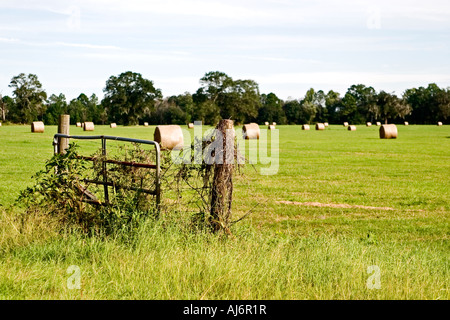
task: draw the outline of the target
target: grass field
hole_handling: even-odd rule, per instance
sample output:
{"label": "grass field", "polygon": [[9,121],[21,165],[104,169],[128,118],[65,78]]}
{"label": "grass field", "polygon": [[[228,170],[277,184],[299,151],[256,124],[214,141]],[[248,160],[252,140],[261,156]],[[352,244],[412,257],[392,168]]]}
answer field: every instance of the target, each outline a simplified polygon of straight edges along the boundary
{"label": "grass field", "polygon": [[[280,161],[278,174],[271,176],[261,176],[252,166],[247,166],[243,175],[235,177],[233,219],[239,218],[251,210],[249,217],[232,226],[233,237],[226,239],[217,235],[186,229],[182,217],[171,217],[170,212],[156,222],[150,219],[131,237],[119,235],[104,238],[90,237],[75,233],[58,233],[51,222],[42,217],[32,217],[23,225],[15,217],[17,213],[11,206],[21,190],[33,184],[31,177],[53,153],[52,138],[57,126],[47,126],[44,134],[32,134],[27,126],[0,126],[0,299],[321,299],[450,299],[450,126],[398,126],[399,138],[394,140],[379,140],[377,127],[357,126],[357,131],[351,132],[340,126],[331,126],[324,131],[302,131],[300,126],[278,126],[280,134]],[[152,140],[154,127],[122,127],[96,126],[95,133]],[[67,283],[71,276],[66,270],[73,265],[80,269],[81,289],[69,289]],[[379,268],[380,289],[370,289],[367,283],[374,273],[367,271],[371,265]],[[100,144],[88,141],[84,150],[95,150]],[[88,134],[73,125],[70,134]]]}

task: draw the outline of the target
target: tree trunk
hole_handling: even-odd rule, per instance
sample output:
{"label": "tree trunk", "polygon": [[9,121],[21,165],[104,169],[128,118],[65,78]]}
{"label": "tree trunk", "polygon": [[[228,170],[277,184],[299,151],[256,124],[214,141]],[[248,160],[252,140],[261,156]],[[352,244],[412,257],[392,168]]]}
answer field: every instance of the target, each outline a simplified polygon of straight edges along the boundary
{"label": "tree trunk", "polygon": [[[214,232],[221,230],[221,229],[230,234],[231,212],[233,185],[232,176],[234,168],[234,161],[235,139],[232,120],[221,120],[217,127],[216,138],[223,138],[223,143],[219,144],[219,150],[215,149],[216,155],[218,154],[214,168],[214,176],[211,191],[211,225]],[[217,159],[222,159],[222,163],[218,163]]]}
{"label": "tree trunk", "polygon": [[1,94],[0,95],[0,105],[2,113],[2,121],[4,122],[6,118],[5,115],[6,117],[6,105],[3,101],[3,98]]}

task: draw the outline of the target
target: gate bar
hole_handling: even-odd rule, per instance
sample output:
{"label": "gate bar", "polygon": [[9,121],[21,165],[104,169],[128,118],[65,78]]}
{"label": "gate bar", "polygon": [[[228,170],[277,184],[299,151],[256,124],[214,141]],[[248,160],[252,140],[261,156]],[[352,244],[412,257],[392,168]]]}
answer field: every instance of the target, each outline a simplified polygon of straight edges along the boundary
{"label": "gate bar", "polygon": [[143,144],[154,145],[156,150],[156,177],[155,182],[156,186],[155,191],[157,209],[159,212],[160,202],[160,176],[161,172],[160,165],[160,146],[158,142],[149,140],[136,139],[123,137],[111,136],[100,135],[94,136],[74,136],[63,134],[58,133],[54,135],[53,143],[55,155],[58,151],[59,143],[58,138],[76,139],[87,140],[102,140],[102,152],[104,147],[106,149],[106,140],[122,141]]}

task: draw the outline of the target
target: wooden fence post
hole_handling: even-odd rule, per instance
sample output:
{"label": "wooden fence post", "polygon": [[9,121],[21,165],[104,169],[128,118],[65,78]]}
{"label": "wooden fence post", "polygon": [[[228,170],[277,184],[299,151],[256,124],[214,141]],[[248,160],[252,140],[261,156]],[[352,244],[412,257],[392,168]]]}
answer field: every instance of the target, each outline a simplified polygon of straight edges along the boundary
{"label": "wooden fence post", "polygon": [[[59,118],[58,129],[58,133],[63,134],[69,135],[70,125],[70,115],[60,115]],[[65,138],[58,138],[58,153],[61,154],[65,154],[65,150],[68,148],[69,144],[69,139]]]}
{"label": "wooden fence post", "polygon": [[[218,145],[219,150],[215,148],[216,156],[216,162],[214,165],[214,176],[211,191],[211,225],[214,231],[218,231],[222,229],[229,234],[231,234],[229,229],[231,221],[231,210],[233,186],[232,176],[234,168],[235,137],[232,120],[221,120],[216,129],[216,139],[222,137],[223,143]],[[217,153],[222,160],[223,161],[218,161]]]}

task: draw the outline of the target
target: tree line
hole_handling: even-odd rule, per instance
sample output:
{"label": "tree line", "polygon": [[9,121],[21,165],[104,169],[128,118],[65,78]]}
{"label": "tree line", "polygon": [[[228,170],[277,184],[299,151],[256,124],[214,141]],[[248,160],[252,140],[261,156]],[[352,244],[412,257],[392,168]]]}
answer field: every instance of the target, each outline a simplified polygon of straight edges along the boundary
{"label": "tree line", "polygon": [[3,122],[20,123],[30,123],[34,121],[42,121],[49,125],[56,125],[60,114],[69,114],[71,123],[91,121],[97,124],[106,124],[112,122],[123,125],[134,125],[146,122],[150,124],[185,124],[195,121],[201,121],[205,124],[214,125],[221,119],[233,119],[237,125],[252,122],[263,123],[267,121],[282,124],[309,124],[319,122],[340,124],[345,121],[354,124],[361,124],[378,121],[386,123],[393,123],[405,121],[416,124],[434,124],[439,121],[446,122],[450,115],[450,88],[441,88],[432,83],[425,87],[406,89],[401,98],[393,93],[382,91],[378,92],[372,87],[361,84],[352,85],[343,96],[332,90],[326,93],[321,90],[309,89],[303,98],[282,100],[273,93],[260,93],[258,85],[254,80],[235,80],[223,72],[215,71],[206,73],[199,81],[200,86],[194,94],[188,92],[164,98],[160,89],[155,88],[153,81],[146,79],[139,73],[128,71],[116,76],[112,76],[107,80],[104,90],[104,98],[100,101],[95,94],[88,96],[82,93],[76,98],[68,102],[64,94],[53,94],[48,97],[36,75],[22,73],[12,78],[9,85],[12,89],[12,97],[0,95],[0,115]]}

